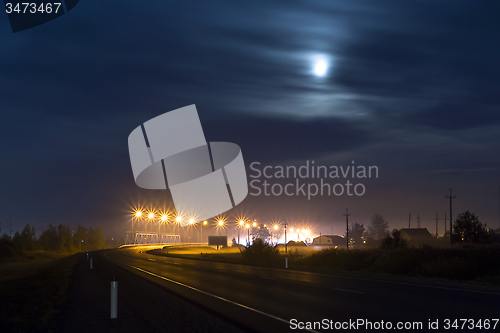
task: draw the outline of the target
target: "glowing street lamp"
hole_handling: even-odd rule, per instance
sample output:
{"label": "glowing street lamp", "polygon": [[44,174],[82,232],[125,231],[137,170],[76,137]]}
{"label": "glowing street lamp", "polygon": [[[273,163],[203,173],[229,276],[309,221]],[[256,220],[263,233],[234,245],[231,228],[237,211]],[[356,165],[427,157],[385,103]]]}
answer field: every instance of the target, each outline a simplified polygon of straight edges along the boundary
{"label": "glowing street lamp", "polygon": [[[190,243],[189,230],[189,226],[187,229],[188,243]],[[192,225],[194,224],[194,220],[192,217],[189,221],[189,224]]]}
{"label": "glowing street lamp", "polygon": [[240,230],[242,226],[243,228],[244,222],[243,220],[242,220],[239,221],[238,234],[238,246],[240,243]]}
{"label": "glowing street lamp", "polygon": [[247,230],[247,245],[249,245],[249,234],[250,224],[247,223],[245,226],[245,227]]}
{"label": "glowing street lamp", "polygon": [[200,243],[202,243],[202,234],[203,226],[206,226],[208,222],[206,220],[202,222],[204,223],[202,224],[200,230],[201,228],[200,233]]}
{"label": "glowing street lamp", "polygon": [[[182,220],[181,216],[177,216],[175,220],[177,223],[177,224],[181,224],[180,223]],[[174,225],[174,235],[175,233],[175,223]]]}

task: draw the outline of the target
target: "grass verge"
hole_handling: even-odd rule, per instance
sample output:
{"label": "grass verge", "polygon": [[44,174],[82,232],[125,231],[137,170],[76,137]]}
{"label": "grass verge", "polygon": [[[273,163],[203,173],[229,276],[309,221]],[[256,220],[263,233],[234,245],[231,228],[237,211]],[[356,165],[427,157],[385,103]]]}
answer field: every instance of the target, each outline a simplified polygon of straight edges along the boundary
{"label": "grass verge", "polygon": [[[48,332],[47,326],[50,318],[55,313],[54,309],[66,299],[66,292],[73,269],[81,254],[55,258],[50,254],[46,259],[39,261],[30,259],[29,255],[18,262],[1,263],[0,268],[3,278],[0,284],[0,320],[3,332]],[[35,254],[35,258],[39,258],[45,254]]]}

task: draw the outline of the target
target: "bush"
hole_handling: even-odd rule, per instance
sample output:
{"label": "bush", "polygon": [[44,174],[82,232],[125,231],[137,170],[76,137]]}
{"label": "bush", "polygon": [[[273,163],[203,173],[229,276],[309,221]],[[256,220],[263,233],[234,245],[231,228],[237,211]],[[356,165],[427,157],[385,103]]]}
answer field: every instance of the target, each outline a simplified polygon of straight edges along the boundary
{"label": "bush", "polygon": [[260,238],[254,240],[253,244],[246,247],[241,252],[244,260],[249,262],[262,261],[268,261],[272,259],[275,259],[279,257],[279,251],[276,246],[272,246],[265,242]]}

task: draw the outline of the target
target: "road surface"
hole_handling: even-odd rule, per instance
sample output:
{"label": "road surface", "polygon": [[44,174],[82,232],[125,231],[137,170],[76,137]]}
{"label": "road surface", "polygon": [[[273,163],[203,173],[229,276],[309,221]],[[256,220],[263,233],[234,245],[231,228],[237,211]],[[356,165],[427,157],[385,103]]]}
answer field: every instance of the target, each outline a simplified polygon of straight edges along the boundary
{"label": "road surface", "polygon": [[[274,269],[149,255],[145,246],[106,251],[104,256],[109,260],[158,284],[246,328],[264,332],[283,332],[302,324],[318,322],[325,324],[325,319],[330,326],[309,326],[315,331],[325,331],[338,325],[347,328],[346,323],[356,321],[358,330],[365,331],[390,325],[395,330],[399,324],[414,331],[428,331],[429,320],[438,322],[439,331],[443,331],[446,325],[451,326],[455,319],[474,319],[475,326],[479,320],[500,318],[500,291],[472,290],[452,284],[407,282],[411,280],[355,275],[341,272],[331,275],[281,269]],[[500,331],[500,322],[494,330]],[[457,321],[459,329],[463,322]],[[471,325],[470,321],[464,325]]]}

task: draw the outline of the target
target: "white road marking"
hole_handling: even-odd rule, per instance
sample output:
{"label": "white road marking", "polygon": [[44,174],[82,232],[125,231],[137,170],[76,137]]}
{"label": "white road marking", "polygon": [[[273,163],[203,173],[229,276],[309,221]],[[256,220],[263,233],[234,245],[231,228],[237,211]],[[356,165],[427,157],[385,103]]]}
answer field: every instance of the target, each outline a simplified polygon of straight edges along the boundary
{"label": "white road marking", "polygon": [[362,294],[366,294],[363,292],[357,291],[345,289],[339,288],[334,288],[335,290],[348,292]]}

